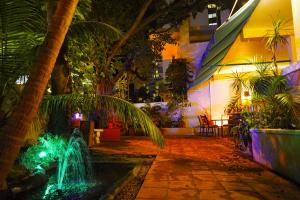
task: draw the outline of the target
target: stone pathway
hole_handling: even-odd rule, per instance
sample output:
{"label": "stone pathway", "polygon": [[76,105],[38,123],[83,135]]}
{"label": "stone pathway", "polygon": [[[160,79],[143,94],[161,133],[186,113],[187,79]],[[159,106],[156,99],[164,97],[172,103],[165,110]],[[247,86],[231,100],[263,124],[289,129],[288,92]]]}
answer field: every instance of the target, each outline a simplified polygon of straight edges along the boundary
{"label": "stone pathway", "polygon": [[151,144],[150,140],[132,139],[126,140],[119,144],[109,145],[102,145],[93,150],[109,153],[158,154],[149,171],[137,196],[137,200],[150,199],[154,199],[174,200],[178,199],[187,200],[202,199],[200,200],[237,199],[241,200],[268,199],[273,200],[280,199],[295,200],[300,199],[300,187],[263,168],[259,165],[247,159],[242,157],[234,151],[233,144],[228,138],[196,137],[189,138],[167,138],[165,148],[161,150]]}

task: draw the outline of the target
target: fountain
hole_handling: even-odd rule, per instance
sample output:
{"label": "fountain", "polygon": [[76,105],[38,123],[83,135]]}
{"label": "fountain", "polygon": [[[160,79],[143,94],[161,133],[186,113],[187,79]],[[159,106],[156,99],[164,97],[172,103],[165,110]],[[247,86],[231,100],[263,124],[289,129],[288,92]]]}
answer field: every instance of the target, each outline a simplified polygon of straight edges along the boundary
{"label": "fountain", "polygon": [[85,142],[82,137],[82,135],[79,129],[74,129],[74,130],[65,149],[65,153],[59,157],[57,173],[57,182],[53,184],[48,184],[47,188],[44,195],[44,199],[48,199],[50,194],[50,197],[57,196],[61,196],[68,195],[73,192],[77,193],[81,193],[94,185],[93,176],[93,170],[89,153],[88,148]]}
{"label": "fountain", "polygon": [[[130,163],[118,163],[111,161],[111,157],[109,155],[109,162],[103,160],[102,155],[100,156],[95,155],[95,161],[92,166],[87,146],[84,141],[81,132],[75,128],[67,144],[60,137],[44,136],[39,139],[40,143],[32,147],[26,151],[23,161],[23,163],[35,174],[31,183],[34,183],[34,187],[29,188],[30,184],[27,182],[16,185],[18,189],[20,187],[25,189],[15,193],[17,199],[31,200],[52,199],[58,200],[77,199],[102,199],[113,192],[115,187],[122,183],[134,168],[136,164]],[[52,163],[56,161],[57,163],[57,168],[52,168]],[[41,177],[45,178],[44,182],[40,184]],[[123,159],[118,157],[118,161]],[[93,173],[93,166],[95,170]]]}

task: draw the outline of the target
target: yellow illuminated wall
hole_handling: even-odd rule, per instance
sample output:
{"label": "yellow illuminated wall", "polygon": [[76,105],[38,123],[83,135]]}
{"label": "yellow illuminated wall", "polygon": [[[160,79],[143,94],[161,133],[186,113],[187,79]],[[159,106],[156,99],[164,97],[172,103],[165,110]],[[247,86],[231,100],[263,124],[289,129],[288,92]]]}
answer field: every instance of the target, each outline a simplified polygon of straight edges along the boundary
{"label": "yellow illuminated wall", "polygon": [[293,17],[294,21],[293,19],[294,27],[293,25],[294,30],[294,34],[295,48],[296,60],[294,61],[300,61],[300,1],[298,0],[291,0],[292,5]]}
{"label": "yellow illuminated wall", "polygon": [[[258,57],[259,59],[263,58],[269,61],[271,61],[272,55],[271,51],[270,51],[265,48],[266,38],[243,38],[241,33],[235,41],[222,61],[223,62],[220,63],[224,65],[229,64],[251,63],[254,57]],[[288,47],[288,45],[281,47],[277,50],[276,55],[278,61],[289,60],[290,58],[289,52],[287,51]]]}
{"label": "yellow illuminated wall", "polygon": [[[265,37],[267,31],[271,31],[273,26],[273,19],[282,18],[286,21],[283,28],[281,34],[288,35],[293,34],[293,20],[292,11],[291,0],[261,0],[257,6],[247,22],[243,29],[243,38]],[[299,5],[299,0],[292,0],[297,1]],[[296,8],[299,9],[299,6]]]}

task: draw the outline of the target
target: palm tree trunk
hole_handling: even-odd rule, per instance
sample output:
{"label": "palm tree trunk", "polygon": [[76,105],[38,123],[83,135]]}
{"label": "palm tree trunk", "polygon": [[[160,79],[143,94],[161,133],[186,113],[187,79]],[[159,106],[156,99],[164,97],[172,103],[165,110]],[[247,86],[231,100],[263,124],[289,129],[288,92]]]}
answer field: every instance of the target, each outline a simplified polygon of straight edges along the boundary
{"label": "palm tree trunk", "polygon": [[43,45],[39,53],[37,61],[33,66],[28,80],[26,84],[20,101],[11,115],[6,124],[1,131],[0,136],[0,189],[4,189],[5,185],[5,180],[19,152],[20,148],[23,143],[24,138],[30,126],[36,115],[47,85],[61,47],[71,22],[79,0],[59,0],[57,6],[57,8]]}

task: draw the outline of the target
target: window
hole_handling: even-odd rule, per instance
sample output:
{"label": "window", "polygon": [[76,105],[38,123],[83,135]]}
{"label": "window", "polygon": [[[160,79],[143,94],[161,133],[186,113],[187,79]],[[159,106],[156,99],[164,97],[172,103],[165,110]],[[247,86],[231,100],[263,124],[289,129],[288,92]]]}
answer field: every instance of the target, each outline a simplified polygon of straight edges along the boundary
{"label": "window", "polygon": [[218,25],[218,21],[217,8],[217,4],[210,2],[212,3],[207,4],[208,16],[208,25],[210,26],[214,26]]}
{"label": "window", "polygon": [[211,22],[213,23],[209,23],[209,26],[216,26],[218,24],[215,22]]}
{"label": "window", "polygon": [[217,17],[216,13],[210,13],[212,14],[208,14],[208,18],[210,19],[215,18]]}
{"label": "window", "polygon": [[207,6],[209,9],[214,8],[216,8],[216,4],[208,4],[208,6]]}

